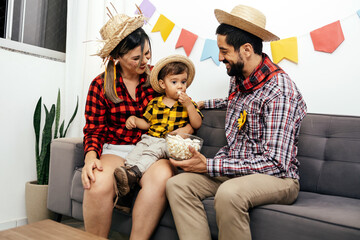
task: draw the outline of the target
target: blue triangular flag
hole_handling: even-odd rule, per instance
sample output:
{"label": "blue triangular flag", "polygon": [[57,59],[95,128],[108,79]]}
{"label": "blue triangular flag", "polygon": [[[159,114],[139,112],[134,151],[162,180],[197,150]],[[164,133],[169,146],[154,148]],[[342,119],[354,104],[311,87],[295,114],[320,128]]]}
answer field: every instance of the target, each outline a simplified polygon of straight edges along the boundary
{"label": "blue triangular flag", "polygon": [[360,8],[357,12],[357,14],[360,18]]}
{"label": "blue triangular flag", "polygon": [[215,64],[218,66],[220,65],[220,63],[218,59],[219,54],[219,50],[217,45],[217,41],[216,40],[206,39],[205,42],[202,54],[200,61],[206,60],[207,59],[211,57]]}

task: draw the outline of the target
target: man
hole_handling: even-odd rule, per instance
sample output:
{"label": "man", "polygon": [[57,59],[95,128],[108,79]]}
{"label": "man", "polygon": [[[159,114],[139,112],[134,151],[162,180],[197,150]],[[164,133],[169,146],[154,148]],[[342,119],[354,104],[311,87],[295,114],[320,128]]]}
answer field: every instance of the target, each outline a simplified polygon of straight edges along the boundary
{"label": "man", "polygon": [[213,158],[209,158],[191,149],[194,155],[191,159],[183,161],[170,160],[174,166],[182,168],[185,172],[178,175],[168,180],[166,190],[180,239],[211,239],[206,215],[201,200],[208,197],[215,196],[214,206],[219,233],[219,239],[251,239],[249,209],[259,205],[272,203],[283,204],[291,204],[296,200],[299,190],[299,183],[298,162],[296,158],[298,136],[301,122],[306,114],[306,105],[301,94],[289,77],[283,70],[272,62],[266,54],[262,53],[262,41],[278,40],[277,36],[265,30],[266,17],[260,12],[250,7],[238,5],[229,13],[219,10],[215,10],[215,15],[220,24],[216,31],[219,50],[219,60],[226,64],[227,74],[231,76],[229,96],[225,99],[218,99],[201,102],[200,106],[207,108],[216,108],[227,107],[225,126],[227,145],[221,148]]}

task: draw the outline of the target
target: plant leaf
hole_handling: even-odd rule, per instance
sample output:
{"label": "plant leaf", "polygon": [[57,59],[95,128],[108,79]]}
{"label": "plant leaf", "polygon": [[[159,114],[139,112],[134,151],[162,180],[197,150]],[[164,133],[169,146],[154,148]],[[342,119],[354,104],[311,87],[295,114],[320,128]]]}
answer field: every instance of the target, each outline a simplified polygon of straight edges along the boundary
{"label": "plant leaf", "polygon": [[60,131],[60,137],[59,135],[60,138],[64,137],[64,128],[65,120],[63,120],[61,126],[60,125],[60,129],[59,133]]}
{"label": "plant leaf", "polygon": [[39,164],[37,164],[37,170],[38,184],[45,184],[43,183],[48,181],[44,178],[48,175],[48,167],[50,159],[50,149],[49,149],[52,138],[52,127],[54,122],[55,114],[55,104],[53,104],[49,113],[45,105],[46,116],[42,136],[42,140],[40,158]]}
{"label": "plant leaf", "polygon": [[65,137],[67,132],[70,125],[74,119],[77,113],[78,109],[79,97],[77,97],[77,103],[73,114],[67,126],[63,137]]}
{"label": "plant leaf", "polygon": [[55,124],[54,139],[59,138],[57,137],[58,131],[58,130],[60,119],[61,104],[60,89],[58,89],[58,91],[56,107]]}
{"label": "plant leaf", "polygon": [[38,163],[39,155],[39,148],[40,132],[41,114],[42,98],[40,97],[36,105],[33,118],[33,123],[35,135],[36,142],[35,143],[35,154],[36,160]]}

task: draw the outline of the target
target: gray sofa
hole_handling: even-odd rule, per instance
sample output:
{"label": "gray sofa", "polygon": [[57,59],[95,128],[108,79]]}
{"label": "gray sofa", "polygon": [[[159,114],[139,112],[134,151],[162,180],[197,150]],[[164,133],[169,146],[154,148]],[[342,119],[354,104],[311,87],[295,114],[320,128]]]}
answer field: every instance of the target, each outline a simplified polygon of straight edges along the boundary
{"label": "gray sofa", "polygon": [[[300,162],[301,189],[297,201],[291,205],[281,205],[273,204],[256,207],[250,211],[252,239],[302,239],[306,240],[313,239],[360,240],[360,117],[308,114],[302,124],[298,149],[298,158]],[[82,139],[78,138],[55,139],[51,145],[51,156],[48,203],[48,208],[57,213],[82,220],[82,208],[83,190],[80,178],[83,156]],[[204,139],[204,145],[202,151],[206,156],[213,156],[221,146],[225,145],[224,126],[225,110],[207,110],[203,112],[205,117],[202,126],[196,134]],[[174,222],[169,207],[164,214],[152,238],[157,239],[178,239]],[[114,210],[113,214],[112,229],[125,234],[129,234],[131,227],[131,216]],[[218,230],[213,205],[213,198],[208,198],[203,201],[206,210],[213,239],[217,239]]]}

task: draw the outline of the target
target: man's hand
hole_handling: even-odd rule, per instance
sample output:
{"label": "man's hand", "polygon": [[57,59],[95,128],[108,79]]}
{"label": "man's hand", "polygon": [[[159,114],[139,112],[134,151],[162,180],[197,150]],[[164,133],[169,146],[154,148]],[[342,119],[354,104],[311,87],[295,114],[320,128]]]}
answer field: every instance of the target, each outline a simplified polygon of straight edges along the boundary
{"label": "man's hand", "polygon": [[189,146],[189,149],[192,154],[193,154],[193,157],[187,160],[179,161],[175,160],[170,158],[170,162],[171,162],[173,166],[182,168],[183,170],[187,172],[202,173],[206,173],[207,171],[206,157],[197,151],[192,147]]}
{"label": "man's hand", "polygon": [[201,109],[199,110],[203,109],[205,104],[204,105],[204,101],[200,101],[198,102],[197,103],[198,109]]}

